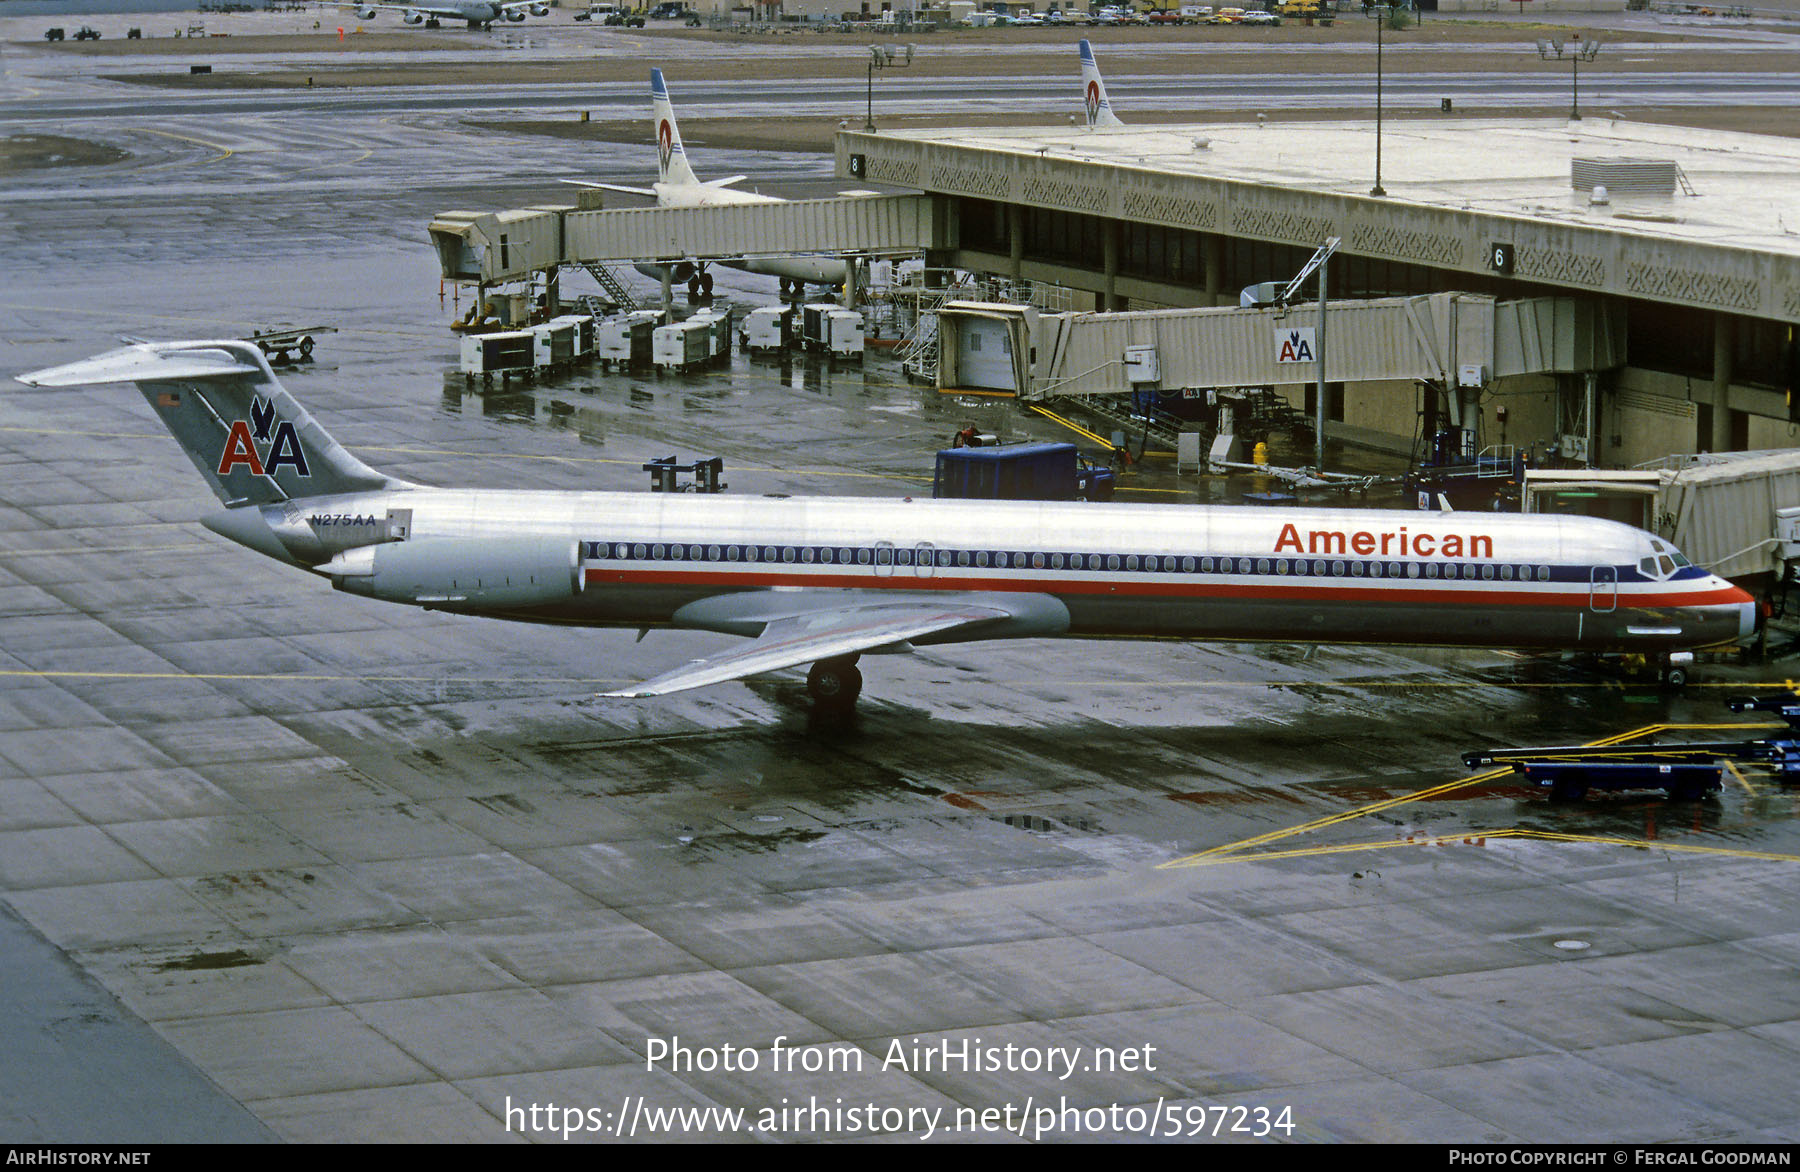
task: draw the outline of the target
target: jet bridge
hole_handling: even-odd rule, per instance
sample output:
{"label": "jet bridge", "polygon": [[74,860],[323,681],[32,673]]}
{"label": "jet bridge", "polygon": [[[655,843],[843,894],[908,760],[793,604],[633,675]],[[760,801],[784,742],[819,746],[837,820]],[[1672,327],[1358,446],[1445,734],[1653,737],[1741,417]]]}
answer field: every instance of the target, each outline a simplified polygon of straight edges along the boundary
{"label": "jet bridge", "polygon": [[824,254],[867,257],[912,255],[937,246],[946,221],[939,196],[877,195],[691,207],[654,207],[602,210],[547,206],[491,213],[452,211],[440,213],[428,226],[444,280],[490,285],[526,279],[557,266],[596,263],[755,259]]}
{"label": "jet bridge", "polygon": [[[1316,379],[1320,343],[1316,302],[1281,307],[1184,309],[1114,313],[1025,313],[1017,307],[951,302],[940,309],[939,389],[1004,391],[1026,398],[1120,394],[1143,389],[1189,389],[1310,383]],[[1423,381],[1449,387],[1480,388],[1496,378],[1522,374],[1591,372],[1624,364],[1624,322],[1618,308],[1572,298],[1543,298],[1505,302],[1466,292],[1422,296],[1328,302],[1324,335],[1325,379],[1332,382]]]}

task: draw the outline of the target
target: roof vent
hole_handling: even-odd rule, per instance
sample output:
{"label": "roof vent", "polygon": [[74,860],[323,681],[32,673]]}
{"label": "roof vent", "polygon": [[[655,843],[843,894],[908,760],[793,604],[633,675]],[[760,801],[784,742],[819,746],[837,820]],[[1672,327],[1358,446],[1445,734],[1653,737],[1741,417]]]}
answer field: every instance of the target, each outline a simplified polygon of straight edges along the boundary
{"label": "roof vent", "polygon": [[1672,160],[1632,158],[1576,158],[1571,160],[1571,183],[1575,190],[1590,191],[1603,186],[1612,194],[1672,196],[1677,186],[1678,165]]}

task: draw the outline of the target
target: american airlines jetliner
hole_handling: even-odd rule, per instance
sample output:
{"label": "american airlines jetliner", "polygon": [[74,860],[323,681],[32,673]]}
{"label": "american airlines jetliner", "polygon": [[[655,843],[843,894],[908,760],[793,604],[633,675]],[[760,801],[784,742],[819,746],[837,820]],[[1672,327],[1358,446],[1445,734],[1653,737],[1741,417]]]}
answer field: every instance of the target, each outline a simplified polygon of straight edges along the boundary
{"label": "american airlines jetliner", "polygon": [[449,612],[535,622],[633,628],[673,627],[731,633],[744,641],[610,695],[643,698],[809,663],[808,689],[821,709],[848,709],[861,690],[858,656],[928,645],[1017,637],[1162,637],[1197,640],[1450,645],[1636,652],[1659,656],[1752,635],[1758,611],[1748,593],[1690,563],[1658,537],[1611,521],[1567,516],[918,499],[746,497],[425,487],[383,475],[346,451],[286,392],[255,345],[236,340],[144,343],[18,377],[34,387],[134,382],[224,506],[202,522],[228,539],[323,578],[343,592]]}
{"label": "american airlines jetliner", "polygon": [[[687,160],[668,90],[660,69],[651,69],[652,125],[658,152],[658,182],[650,189],[582,180],[565,180],[574,185],[653,197],[661,207],[697,207],[736,204],[783,202],[776,197],[731,189],[747,176],[740,175],[704,182],[700,181]],[[784,296],[791,288],[798,293],[807,284],[841,286],[847,278],[847,262],[832,256],[798,256],[794,257],[729,259],[719,262],[744,271],[779,277]],[[687,261],[672,266],[671,280],[687,283],[691,298],[711,294],[712,278],[705,271],[705,262]],[[662,279],[665,266],[641,263],[633,266],[646,275]]]}

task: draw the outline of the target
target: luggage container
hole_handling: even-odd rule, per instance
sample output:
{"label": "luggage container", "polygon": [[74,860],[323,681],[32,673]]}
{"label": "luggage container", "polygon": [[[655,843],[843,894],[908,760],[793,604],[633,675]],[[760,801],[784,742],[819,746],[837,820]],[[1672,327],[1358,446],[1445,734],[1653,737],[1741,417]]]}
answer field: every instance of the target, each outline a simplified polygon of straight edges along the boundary
{"label": "luggage container", "polygon": [[572,329],[572,361],[576,363],[585,362],[593,357],[595,348],[595,320],[591,315],[581,314],[571,314],[552,319],[551,325],[565,323]]}
{"label": "luggage container", "polygon": [[706,320],[688,321],[656,327],[653,333],[652,360],[660,368],[686,371],[695,367],[706,365],[711,359],[712,323]]}
{"label": "luggage container", "polygon": [[863,318],[861,313],[854,310],[838,309],[825,315],[825,351],[834,358],[854,358],[859,361],[863,359],[865,343]]}
{"label": "luggage container", "polygon": [[708,328],[708,341],[709,361],[716,363],[727,361],[731,351],[731,314],[729,309],[721,310],[708,308],[695,312],[688,318],[688,322],[704,322]]}
{"label": "luggage container", "polygon": [[616,363],[622,367],[639,367],[651,363],[653,348],[653,332],[657,325],[657,320],[634,313],[609,317],[597,323],[595,330],[595,352],[604,368]]}
{"label": "luggage container", "polygon": [[514,374],[529,376],[535,364],[536,336],[532,330],[463,335],[461,343],[461,368],[466,377],[481,376],[485,382],[497,373],[505,379]]}
{"label": "luggage container", "polygon": [[1035,443],[1003,446],[957,448],[938,452],[933,494],[936,498],[1034,500],[1108,500],[1113,496],[1113,472],[1082,459],[1074,445],[1066,443]]}
{"label": "luggage container", "polygon": [[773,306],[754,309],[744,318],[741,336],[742,346],[753,354],[786,350],[793,343],[792,330],[795,314],[792,307]]}
{"label": "luggage container", "polygon": [[803,349],[816,352],[825,350],[828,339],[828,316],[841,308],[835,302],[805,304],[801,309],[801,322],[800,341]]}
{"label": "luggage container", "polygon": [[541,369],[565,369],[573,364],[575,326],[563,318],[558,318],[531,328],[534,339],[534,367]]}

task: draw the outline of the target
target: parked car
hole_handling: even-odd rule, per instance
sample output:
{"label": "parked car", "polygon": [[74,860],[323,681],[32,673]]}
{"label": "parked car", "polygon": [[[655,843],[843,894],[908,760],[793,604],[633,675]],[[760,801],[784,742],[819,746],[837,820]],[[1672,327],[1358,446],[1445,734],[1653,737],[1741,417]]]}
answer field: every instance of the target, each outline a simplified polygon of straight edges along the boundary
{"label": "parked car", "polygon": [[1246,25],[1265,26],[1279,26],[1282,19],[1276,14],[1264,11],[1247,11],[1240,18],[1238,23]]}

